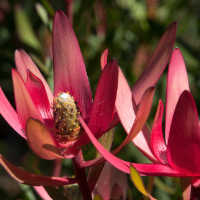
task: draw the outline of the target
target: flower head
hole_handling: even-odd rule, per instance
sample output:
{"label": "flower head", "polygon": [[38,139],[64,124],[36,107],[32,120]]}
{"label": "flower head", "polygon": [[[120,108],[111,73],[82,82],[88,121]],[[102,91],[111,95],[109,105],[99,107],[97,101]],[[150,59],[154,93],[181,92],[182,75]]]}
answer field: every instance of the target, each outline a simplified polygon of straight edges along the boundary
{"label": "flower head", "polygon": [[[173,52],[168,71],[166,103],[165,141],[163,137],[162,126],[162,118],[164,111],[164,107],[162,102],[160,99],[150,138],[146,138],[147,142],[152,153],[152,156],[147,153],[144,149],[140,150],[150,159],[154,162],[150,164],[139,164],[126,162],[116,157],[102,148],[92,135],[89,129],[85,125],[84,127],[87,131],[88,134],[98,150],[104,157],[109,162],[114,166],[122,171],[129,173],[129,168],[131,164],[138,170],[141,175],[158,176],[185,177],[191,180],[191,184],[195,187],[199,186],[200,182],[200,166],[198,160],[200,152],[200,137],[199,120],[196,106],[193,97],[189,90],[188,79],[184,61],[180,51],[177,47]],[[91,164],[101,163],[102,159],[101,161],[97,160]],[[132,134],[132,130],[134,129],[134,124],[133,126],[129,134]]]}
{"label": "flower head", "polygon": [[[111,122],[114,115],[114,111],[118,80],[118,65],[116,59],[110,60],[103,71],[98,84],[94,100],[92,103],[92,96],[81,52],[75,35],[69,21],[61,11],[57,11],[54,17],[53,28],[53,57],[54,79],[54,96],[44,78],[30,58],[23,50],[17,50],[15,54],[15,59],[17,70],[12,69],[12,73],[15,97],[16,108],[16,112],[12,109],[1,89],[1,102],[4,106],[1,110],[2,115],[19,134],[27,140],[30,147],[37,155],[45,159],[73,158],[77,153],[81,146],[90,142],[88,137],[82,129],[77,116],[81,115],[84,120],[93,131],[97,138],[103,135]],[[9,117],[11,114],[12,118]]]}

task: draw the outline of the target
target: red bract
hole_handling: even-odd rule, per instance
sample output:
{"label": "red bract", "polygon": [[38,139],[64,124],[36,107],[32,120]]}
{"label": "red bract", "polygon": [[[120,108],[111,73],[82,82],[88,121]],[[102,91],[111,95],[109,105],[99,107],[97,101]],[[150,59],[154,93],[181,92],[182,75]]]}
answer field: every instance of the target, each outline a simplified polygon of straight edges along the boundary
{"label": "red bract", "polygon": [[[11,107],[2,90],[0,90],[0,100],[1,104],[0,111],[2,115],[6,120],[20,135],[26,139],[31,149],[40,157],[48,160],[66,158],[72,158],[80,151],[80,146],[86,144],[90,141],[80,126],[79,131],[75,132],[75,129],[68,130],[77,137],[70,136],[70,140],[59,133],[57,136],[58,128],[54,125],[60,126],[59,122],[56,122],[54,111],[58,115],[57,107],[55,100],[51,91],[45,80],[35,65],[27,54],[22,50],[15,51],[15,59],[17,70],[12,69],[12,74],[15,98],[16,111]],[[114,59],[109,61],[102,73],[96,91],[94,102],[92,102],[92,96],[81,52],[76,37],[70,24],[67,18],[61,11],[57,11],[54,18],[53,27],[53,55],[54,77],[54,95],[56,98],[59,92],[64,93],[73,99],[74,105],[77,109],[77,113],[81,115],[92,131],[97,138],[104,134],[113,118],[118,81],[118,62]],[[11,170],[11,163],[5,162],[0,164],[2,164],[7,171]],[[63,179],[60,184],[67,184],[77,182],[74,178],[71,182]],[[12,170],[18,170],[13,165]],[[21,170],[20,174],[26,173]],[[32,184],[25,181],[23,182],[27,184]],[[62,118],[58,116],[58,120]],[[30,175],[30,181],[32,180]],[[72,116],[76,119],[77,117]]]}
{"label": "red bract", "polygon": [[[160,176],[183,177],[191,179],[192,186],[198,186],[200,182],[200,167],[199,163],[200,145],[200,134],[198,114],[194,100],[190,92],[185,64],[180,50],[176,48],[173,53],[171,59],[168,72],[166,104],[166,115],[165,122],[166,120],[165,133],[165,139],[164,141],[162,130],[162,119],[164,108],[162,101],[160,100],[158,108],[152,129],[151,138],[148,139],[149,147],[155,159],[153,164],[140,164],[130,163],[117,158],[109,152],[102,148],[92,135],[89,129],[83,124],[85,129],[98,150],[104,157],[108,161],[117,168],[129,174],[129,168],[131,164],[139,171],[141,175]],[[99,160],[91,164],[100,163]],[[118,110],[118,114],[120,115],[120,110]],[[149,155],[148,158],[152,159]]]}
{"label": "red bract", "polygon": [[[167,85],[166,106],[165,131],[165,136],[166,144],[163,138],[162,129],[162,117],[164,109],[162,102],[160,100],[157,112],[154,122],[151,135],[151,146],[153,154],[157,158],[158,162],[166,166],[168,166],[173,170],[177,172],[176,176],[183,177],[193,177],[197,178],[200,174],[200,169],[197,157],[198,157],[200,149],[200,140],[199,123],[198,116],[194,100],[190,92],[189,91],[189,87],[186,69],[182,55],[179,49],[177,47],[173,53],[170,63],[168,73]],[[155,169],[154,174],[173,176],[175,175],[168,170],[164,171],[156,170],[156,164],[151,166]]]}
{"label": "red bract", "polygon": [[[125,78],[121,70],[119,70],[118,81],[118,88],[116,102],[115,104],[117,112],[112,122],[109,127],[109,128],[115,125],[120,120],[128,135],[125,141],[116,149],[111,154],[117,154],[122,147],[131,141],[151,160],[155,162],[158,162],[156,158],[152,152],[151,145],[151,135],[146,126],[144,126],[147,118],[150,111],[154,90],[154,88],[150,88],[147,90],[148,87],[155,84],[165,68],[166,65],[173,49],[177,26],[177,22],[173,22],[168,28],[162,37],[149,63],[144,71],[133,86],[131,91]],[[103,150],[99,145],[98,147],[98,151],[102,150],[106,159],[109,159],[109,154],[112,158],[109,162],[114,158],[113,162],[116,163],[116,167],[129,173],[129,167],[130,163],[122,161],[119,161],[123,163],[118,165],[117,158],[110,154]],[[86,167],[91,165],[95,165],[105,161],[105,159],[102,158],[82,163],[82,167]],[[102,55],[101,61],[102,69],[105,65],[107,60],[107,50]],[[91,139],[90,131],[89,128],[82,124],[82,125]],[[141,103],[138,111],[137,107],[137,103]],[[93,139],[92,141],[94,145],[98,144]],[[123,168],[124,164],[128,168]],[[142,101],[142,94],[144,94]]]}
{"label": "red bract", "polygon": [[[82,133],[79,138],[68,140],[60,134],[60,138],[56,136],[57,128],[54,127],[53,110],[52,106],[53,102],[53,95],[44,79],[37,68],[26,53],[22,50],[17,50],[15,54],[15,58],[17,70],[13,69],[12,72],[15,98],[17,114],[12,108],[1,90],[1,101],[3,105],[1,108],[1,113],[11,126],[23,137],[27,139],[30,146],[37,155],[45,159],[68,158],[74,157],[79,149],[79,146],[87,143],[86,141],[87,135]],[[115,59],[111,60],[107,65],[100,78],[93,104],[92,102],[92,96],[82,56],[76,37],[66,16],[60,11],[55,13],[53,29],[53,55],[54,77],[54,94],[55,98],[59,93],[67,93],[73,97],[76,106],[82,117],[88,124],[91,129],[98,138],[104,133],[113,118],[117,87],[117,83],[118,65]],[[59,153],[61,148],[64,152],[63,154]],[[9,117],[13,115],[13,119]]]}
{"label": "red bract", "polygon": [[[172,52],[174,45],[177,27],[177,22],[173,22],[167,29],[160,40],[152,57],[149,62],[147,66],[140,76],[134,84],[131,89],[130,89],[126,80],[120,69],[119,71],[118,84],[118,88],[116,102],[116,106],[117,114],[116,112],[112,122],[109,127],[110,128],[117,124],[120,120],[127,134],[131,131],[136,115],[136,109],[133,108],[133,103],[132,99],[133,97],[137,106],[140,103],[142,96],[147,89],[148,88],[155,85],[165,68],[168,62]],[[145,126],[140,133],[133,139],[133,143],[146,155],[148,156],[150,160],[154,161],[156,160],[150,148],[150,140],[149,140],[151,136],[149,132]],[[102,56],[101,62],[102,64],[102,69],[105,65],[107,60],[107,51],[105,51]]]}

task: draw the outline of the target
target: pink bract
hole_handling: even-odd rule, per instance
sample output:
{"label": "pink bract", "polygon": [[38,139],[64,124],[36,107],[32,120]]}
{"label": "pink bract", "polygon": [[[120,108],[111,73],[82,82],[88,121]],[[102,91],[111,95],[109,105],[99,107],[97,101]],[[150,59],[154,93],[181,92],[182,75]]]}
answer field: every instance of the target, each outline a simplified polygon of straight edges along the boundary
{"label": "pink bract", "polygon": [[[106,65],[100,77],[93,103],[92,96],[85,67],[79,45],[73,30],[67,18],[61,11],[57,11],[54,17],[53,28],[53,54],[54,76],[54,95],[52,93],[48,85],[38,69],[28,55],[22,50],[16,50],[15,55],[16,69],[12,69],[12,74],[15,98],[16,112],[12,107],[6,98],[2,90],[0,88],[0,100],[1,104],[0,111],[2,115],[6,120],[20,135],[26,139],[33,152],[43,159],[49,160],[75,157],[79,150],[81,145],[87,144],[90,141],[87,135],[82,131],[81,137],[76,140],[70,141],[61,138],[57,138],[55,134],[52,105],[53,101],[53,96],[55,96],[60,92],[69,92],[70,95],[73,96],[80,110],[81,115],[97,138],[104,134],[113,118],[114,112],[118,81],[118,64],[115,58],[109,61]],[[69,179],[50,177],[46,180],[43,176],[34,178],[32,176],[26,177],[27,172],[14,166],[2,157],[2,165],[14,178],[20,176],[22,182],[26,184],[31,184],[36,185],[36,179],[44,185],[63,185],[77,183],[77,179]]]}
{"label": "pink bract", "polygon": [[[80,120],[84,128],[95,146],[105,159],[117,168],[124,172],[129,173],[129,168],[131,164],[139,171],[141,175],[160,176],[166,176],[188,178],[191,180],[191,184],[196,187],[200,185],[200,169],[198,160],[200,152],[200,134],[198,114],[194,100],[190,92],[185,64],[180,50],[177,47],[173,52],[169,66],[167,83],[166,110],[166,128],[165,126],[166,144],[163,137],[162,128],[162,118],[164,111],[164,107],[162,102],[160,99],[151,134],[151,140],[149,138],[150,148],[155,159],[154,163],[150,164],[139,164],[126,162],[116,157],[112,154],[104,149],[93,136],[91,132],[81,119]],[[103,159],[97,159],[99,160],[90,161],[90,165],[95,165],[101,163]],[[86,162],[83,166],[87,166]],[[120,116],[120,110],[118,112]]]}
{"label": "pink bract", "polygon": [[[28,140],[29,145],[34,152],[39,156],[45,159],[69,158],[73,158],[77,153],[80,146],[90,142],[87,135],[83,133],[78,140],[68,141],[62,138],[60,140],[53,135],[54,130],[53,109],[52,110],[53,95],[45,80],[35,65],[27,54],[22,50],[17,50],[15,54],[15,59],[17,70],[13,69],[12,73],[15,97],[16,109],[17,112],[12,108],[1,90],[1,95],[0,99],[4,106],[1,109],[1,113],[11,126],[23,137]],[[104,134],[113,117],[116,97],[118,77],[118,65],[115,59],[111,60],[106,66],[101,75],[93,103],[92,102],[92,96],[84,63],[78,42],[69,21],[61,11],[57,11],[54,17],[53,30],[53,54],[54,76],[54,97],[60,92],[69,92],[70,95],[73,96],[80,110],[81,115],[97,138]],[[63,154],[62,156],[57,149],[56,154],[55,152],[57,148],[62,150]],[[9,118],[10,115],[14,117]]]}
{"label": "pink bract", "polygon": [[[116,112],[113,120],[109,127],[110,128],[116,125],[120,121],[128,135],[131,130],[136,116],[136,112],[132,106],[132,99],[133,97],[137,106],[141,101],[141,99],[144,93],[150,86],[154,86],[158,80],[165,68],[168,62],[172,52],[176,35],[177,26],[177,22],[172,22],[165,32],[159,42],[154,53],[147,66],[138,79],[134,84],[131,89],[130,89],[126,80],[121,70],[119,70],[118,84],[118,88],[116,102],[116,108],[117,112]],[[157,160],[152,153],[150,146],[150,140],[151,136],[147,128],[145,126],[140,133],[133,139],[133,143],[152,161],[156,161]],[[107,49],[102,55],[101,61],[102,69],[107,62]]]}
{"label": "pink bract", "polygon": [[[132,141],[139,149],[146,156],[152,161],[156,163],[159,163],[152,150],[151,145],[151,135],[144,123],[148,116],[149,109],[151,106],[154,89],[148,87],[155,85],[155,84],[165,68],[168,61],[171,55],[174,44],[176,34],[177,24],[176,22],[173,22],[167,29],[163,35],[149,63],[146,68],[133,86],[131,91],[125,78],[121,70],[119,70],[118,79],[118,88],[116,102],[115,104],[117,113],[116,111],[114,118],[109,127],[110,128],[114,126],[120,120],[124,128],[128,135],[125,141],[116,149],[111,153],[116,155],[122,147],[132,140]],[[104,157],[86,162],[84,162],[82,166],[85,167],[98,164],[105,161]],[[101,65],[103,69],[107,61],[108,50],[105,50],[101,58]],[[136,105],[140,103],[139,111]],[[129,167],[125,171],[130,172]],[[142,89],[138,93],[138,88]],[[129,166],[128,161],[125,165]],[[148,171],[146,167],[145,172]],[[142,98],[142,94],[144,94]],[[86,128],[85,126],[82,127]],[[161,168],[161,166],[158,167]]]}

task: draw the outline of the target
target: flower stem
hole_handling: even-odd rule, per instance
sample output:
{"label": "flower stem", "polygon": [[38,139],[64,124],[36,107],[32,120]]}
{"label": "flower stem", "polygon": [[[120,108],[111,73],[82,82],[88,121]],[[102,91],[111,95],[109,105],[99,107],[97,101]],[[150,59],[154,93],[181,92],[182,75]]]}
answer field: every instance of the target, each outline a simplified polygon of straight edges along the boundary
{"label": "flower stem", "polygon": [[54,162],[53,176],[60,177],[61,173],[62,165],[62,160],[60,159],[56,159]]}
{"label": "flower stem", "polygon": [[90,191],[87,180],[85,172],[85,169],[84,168],[80,168],[80,163],[83,162],[82,150],[80,150],[78,154],[77,154],[75,158],[72,159],[73,163],[76,176],[76,179],[80,180],[79,181],[79,187],[81,191],[82,195],[84,199],[85,200],[92,200],[91,192]]}

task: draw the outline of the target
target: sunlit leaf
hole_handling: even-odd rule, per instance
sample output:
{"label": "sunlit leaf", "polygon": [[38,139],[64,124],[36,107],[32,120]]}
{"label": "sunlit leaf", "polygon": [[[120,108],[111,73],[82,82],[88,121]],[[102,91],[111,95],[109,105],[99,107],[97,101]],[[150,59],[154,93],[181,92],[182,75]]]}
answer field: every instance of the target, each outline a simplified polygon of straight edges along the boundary
{"label": "sunlit leaf", "polygon": [[36,198],[33,192],[33,190],[31,190],[31,186],[22,184],[19,184],[20,187],[27,197],[32,200],[36,200]]}
{"label": "sunlit leaf", "polygon": [[49,27],[52,32],[52,20],[49,19],[47,10],[39,3],[36,3],[35,6],[37,12],[39,16],[43,22],[46,26],[50,26]]}
{"label": "sunlit leaf", "polygon": [[49,21],[48,14],[44,7],[39,3],[37,3],[35,4],[36,10],[39,16],[45,25],[48,25]]}
{"label": "sunlit leaf", "polygon": [[155,200],[147,191],[144,185],[141,177],[136,169],[137,168],[134,168],[131,164],[130,168],[130,172],[132,180],[135,186],[141,193],[147,197],[152,200]]}
{"label": "sunlit leaf", "polygon": [[[112,129],[103,135],[98,139],[99,143],[107,150],[109,151],[112,145],[113,138],[114,134],[114,128]],[[99,158],[103,156],[97,151],[96,150],[96,154],[95,158]]]}
{"label": "sunlit leaf", "polygon": [[53,9],[48,1],[49,0],[41,0],[41,1],[43,5],[47,11],[51,16],[54,16],[55,11]]}

